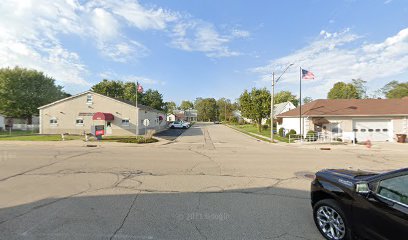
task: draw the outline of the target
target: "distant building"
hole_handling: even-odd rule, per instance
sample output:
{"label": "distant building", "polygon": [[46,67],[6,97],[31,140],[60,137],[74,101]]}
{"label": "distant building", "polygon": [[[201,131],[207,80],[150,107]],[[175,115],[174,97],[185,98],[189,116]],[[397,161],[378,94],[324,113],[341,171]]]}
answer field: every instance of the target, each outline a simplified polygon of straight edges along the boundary
{"label": "distant building", "polygon": [[[147,106],[139,105],[136,107],[133,102],[113,98],[90,91],[86,91],[77,95],[66,98],[46,105],[39,108],[40,112],[40,134],[58,134],[65,133],[76,134],[91,133],[97,125],[99,128],[103,128],[103,135],[135,135],[138,126],[138,134],[144,134],[145,129],[152,129],[159,131],[165,128],[167,124],[165,113]],[[142,122],[147,118],[149,121],[149,126],[145,127]]]}
{"label": "distant building", "polygon": [[277,104],[274,105],[274,119],[278,115],[291,110],[296,108],[296,106],[291,102],[290,101],[286,102]]}
{"label": "distant building", "polygon": [[[175,119],[171,121],[176,121],[176,120],[180,121],[180,120],[184,121],[193,122],[197,121],[198,117],[198,113],[197,110],[193,109],[189,109],[187,110],[175,110],[174,109],[173,114],[168,115],[168,122],[169,120],[170,119]],[[173,117],[174,115],[174,118]]]}
{"label": "distant building", "polygon": [[167,114],[167,121],[170,122],[174,122],[176,119],[176,115],[174,114]]}

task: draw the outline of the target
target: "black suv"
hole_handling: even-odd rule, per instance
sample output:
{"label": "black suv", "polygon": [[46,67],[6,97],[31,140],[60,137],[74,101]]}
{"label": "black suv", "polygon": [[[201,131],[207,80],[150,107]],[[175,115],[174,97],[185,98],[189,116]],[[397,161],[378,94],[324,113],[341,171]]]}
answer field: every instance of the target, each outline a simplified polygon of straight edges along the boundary
{"label": "black suv", "polygon": [[408,239],[408,168],[386,173],[376,173],[359,171],[343,170],[324,170],[317,172],[314,180],[311,185],[311,201],[313,208],[313,214],[315,223],[321,233],[326,239],[333,240],[343,240],[360,239],[375,240],[379,239],[384,240],[401,240]]}

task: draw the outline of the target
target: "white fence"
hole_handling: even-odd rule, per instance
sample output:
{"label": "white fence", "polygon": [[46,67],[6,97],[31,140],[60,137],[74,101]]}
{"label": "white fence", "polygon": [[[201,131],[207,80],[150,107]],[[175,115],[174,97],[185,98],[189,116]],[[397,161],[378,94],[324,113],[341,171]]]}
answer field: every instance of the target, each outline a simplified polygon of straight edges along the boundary
{"label": "white fence", "polygon": [[338,133],[324,132],[326,133],[318,132],[320,133],[312,134],[307,134],[306,136],[302,137],[300,135],[294,134],[289,135],[289,143],[297,142],[306,143],[325,143],[340,142],[353,141],[355,138],[355,133],[353,132],[346,132]]}

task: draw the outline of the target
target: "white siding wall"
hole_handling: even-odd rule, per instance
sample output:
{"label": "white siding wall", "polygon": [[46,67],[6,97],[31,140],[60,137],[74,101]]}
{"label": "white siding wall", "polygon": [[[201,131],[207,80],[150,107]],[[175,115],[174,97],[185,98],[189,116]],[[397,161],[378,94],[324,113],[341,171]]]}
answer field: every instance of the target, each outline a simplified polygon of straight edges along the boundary
{"label": "white siding wall", "polygon": [[[288,129],[289,130],[293,129],[297,132],[295,133],[300,133],[300,127],[299,118],[283,118],[282,120],[282,124],[278,124],[277,127],[278,132],[280,128]],[[302,118],[302,121],[304,125],[302,126],[302,130],[306,129],[306,133],[305,131],[303,131],[305,136],[306,135],[309,128],[309,120],[306,118]]]}
{"label": "white siding wall", "polygon": [[5,130],[5,119],[1,114],[0,116],[0,128],[1,130]]}

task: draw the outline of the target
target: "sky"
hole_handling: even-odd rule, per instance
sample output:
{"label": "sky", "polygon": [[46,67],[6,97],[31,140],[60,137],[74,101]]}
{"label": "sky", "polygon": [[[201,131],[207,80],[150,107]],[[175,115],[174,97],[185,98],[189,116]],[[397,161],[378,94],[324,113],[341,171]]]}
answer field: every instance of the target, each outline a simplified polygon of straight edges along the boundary
{"label": "sky", "polygon": [[230,98],[235,101],[245,89],[265,87],[270,88],[272,72],[279,76],[288,64],[294,63],[276,85],[276,91],[288,90],[299,96],[299,67],[314,72],[316,79],[302,81],[302,96],[308,96],[314,99],[325,98],[334,83],[339,81],[350,82],[354,77],[367,81],[368,91],[372,93],[392,80],[408,81],[408,0],[339,0],[335,1],[319,0],[175,0],[103,0],[89,1],[79,0],[1,0],[0,5],[0,67],[20,66],[41,71],[50,76],[69,93],[74,94],[89,90],[91,86],[104,79],[140,82],[145,89],[157,89],[162,93],[165,101],[174,101],[179,104],[183,100],[193,100],[198,97]]}

